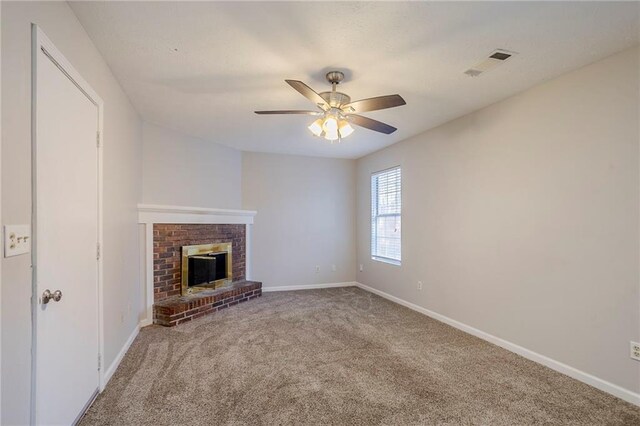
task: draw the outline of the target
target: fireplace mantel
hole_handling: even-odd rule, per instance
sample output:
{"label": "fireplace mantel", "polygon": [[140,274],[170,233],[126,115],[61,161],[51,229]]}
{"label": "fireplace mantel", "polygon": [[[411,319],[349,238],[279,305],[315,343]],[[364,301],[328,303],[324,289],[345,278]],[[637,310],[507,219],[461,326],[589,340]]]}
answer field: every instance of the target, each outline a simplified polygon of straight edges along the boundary
{"label": "fireplace mantel", "polygon": [[153,265],[153,241],[154,237],[153,230],[154,224],[201,224],[224,225],[246,225],[245,274],[246,279],[250,281],[251,273],[251,229],[254,222],[254,216],[258,213],[255,211],[194,207],[148,204],[138,204],[138,223],[144,228],[140,234],[141,258],[143,264],[141,282],[144,287],[146,315],[141,322],[141,326],[150,325],[153,321],[154,288]]}
{"label": "fireplace mantel", "polygon": [[192,207],[146,204],[138,204],[138,222],[146,224],[161,223],[186,224],[245,224],[249,225],[253,224],[253,219],[257,212],[249,210],[237,210],[210,208]]}

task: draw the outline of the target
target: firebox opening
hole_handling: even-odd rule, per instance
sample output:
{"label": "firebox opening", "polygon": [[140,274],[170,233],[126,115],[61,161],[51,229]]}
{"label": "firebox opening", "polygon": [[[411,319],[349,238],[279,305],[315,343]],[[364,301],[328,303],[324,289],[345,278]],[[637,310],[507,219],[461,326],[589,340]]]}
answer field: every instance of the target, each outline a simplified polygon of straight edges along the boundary
{"label": "firebox opening", "polygon": [[184,295],[199,291],[218,288],[231,283],[232,279],[231,258],[231,243],[222,243],[218,244],[210,244],[187,246],[182,246],[182,294]]}
{"label": "firebox opening", "polygon": [[189,267],[188,286],[190,287],[202,284],[207,284],[218,280],[227,278],[226,264],[227,252],[222,252],[220,253],[210,253],[203,255],[188,256]]}

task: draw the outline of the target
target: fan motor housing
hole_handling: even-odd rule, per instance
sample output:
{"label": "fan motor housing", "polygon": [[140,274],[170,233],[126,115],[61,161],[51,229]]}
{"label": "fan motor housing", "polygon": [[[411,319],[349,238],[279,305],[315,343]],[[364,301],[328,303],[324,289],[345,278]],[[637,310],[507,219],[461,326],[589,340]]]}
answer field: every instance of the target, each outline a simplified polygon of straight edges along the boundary
{"label": "fan motor housing", "polygon": [[351,98],[347,95],[341,92],[333,91],[328,92],[322,92],[318,94],[332,107],[335,108],[339,108],[344,105],[351,103]]}
{"label": "fan motor housing", "polygon": [[330,71],[325,76],[328,82],[332,84],[338,84],[344,79],[344,75],[345,74],[340,71]]}

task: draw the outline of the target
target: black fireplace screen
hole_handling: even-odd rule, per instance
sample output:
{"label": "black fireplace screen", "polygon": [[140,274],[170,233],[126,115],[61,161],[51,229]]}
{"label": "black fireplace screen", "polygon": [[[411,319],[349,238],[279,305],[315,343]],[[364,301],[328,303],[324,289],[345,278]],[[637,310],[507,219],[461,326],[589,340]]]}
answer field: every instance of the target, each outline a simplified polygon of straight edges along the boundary
{"label": "black fireplace screen", "polygon": [[226,251],[221,253],[209,253],[207,254],[188,256],[188,287],[203,284],[207,284],[219,280],[227,278],[227,255]]}

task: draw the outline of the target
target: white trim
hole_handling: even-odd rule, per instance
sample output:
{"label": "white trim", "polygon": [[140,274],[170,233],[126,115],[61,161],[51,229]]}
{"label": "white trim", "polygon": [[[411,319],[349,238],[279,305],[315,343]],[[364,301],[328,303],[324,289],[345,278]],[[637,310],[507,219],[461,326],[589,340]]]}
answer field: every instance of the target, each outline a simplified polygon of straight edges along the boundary
{"label": "white trim", "polygon": [[141,320],[139,324],[139,327],[142,328],[153,324],[152,320],[146,318],[142,320]]}
{"label": "white trim", "polygon": [[328,288],[351,287],[359,285],[355,282],[341,282],[339,283],[328,283],[314,284],[304,285],[282,286],[263,287],[262,290],[264,292],[270,292],[289,291],[300,290],[323,289]]}
{"label": "white trim", "polygon": [[401,266],[401,261],[399,260],[388,258],[381,256],[371,256],[371,260],[395,266]]}
{"label": "white trim", "polygon": [[[103,188],[104,104],[103,100],[36,24],[32,24],[32,116],[31,120],[32,132],[32,174],[37,173],[36,153],[37,147],[36,116],[37,94],[37,74],[39,53],[41,49],[68,77],[98,108],[98,129],[100,136],[100,143],[97,147],[98,197],[98,229],[97,242],[103,249]],[[37,270],[36,247],[37,242],[36,229],[37,188],[35,186],[35,179],[32,179],[32,263],[34,267],[32,277],[32,307],[33,311],[32,318],[32,375],[31,398],[31,423],[37,423],[36,411],[36,369],[37,339],[37,318],[35,314],[37,306]],[[98,275],[97,279],[98,291],[98,356],[104,361],[104,317],[103,264],[104,250],[97,260]],[[103,369],[101,368],[98,375],[98,387],[101,392],[105,385]]]}
{"label": "white trim", "polygon": [[255,216],[257,212],[248,210],[226,209],[198,207],[183,206],[167,205],[145,204],[138,204],[138,210],[141,212],[152,212],[171,213],[194,214],[203,214],[207,215],[212,214],[227,214],[249,216]]}
{"label": "white trim", "polygon": [[160,205],[138,204],[138,223],[157,223],[188,224],[192,223],[205,224],[253,224],[253,218],[257,213],[256,211],[207,208]]}
{"label": "white trim", "polygon": [[[103,227],[104,209],[103,179],[104,171],[103,164],[105,140],[104,135],[104,104],[101,98],[98,97],[98,119],[99,143],[97,147],[98,165],[98,213],[99,217],[98,224],[98,242],[99,246],[98,267],[98,306],[99,346],[99,353],[101,361],[105,359],[104,306],[104,225]],[[101,393],[104,389],[106,385],[102,367],[99,376],[99,389]]]}
{"label": "white trim", "polygon": [[468,325],[399,298],[361,283],[355,283],[358,287],[432,318],[503,348],[566,375],[635,405],[640,406],[640,394],[631,391],[560,362],[508,341],[492,335]]}
{"label": "white trim", "polygon": [[138,334],[140,329],[140,325],[136,325],[133,331],[116,357],[104,374],[104,386],[108,383],[120,364],[125,355],[134,341]]}

